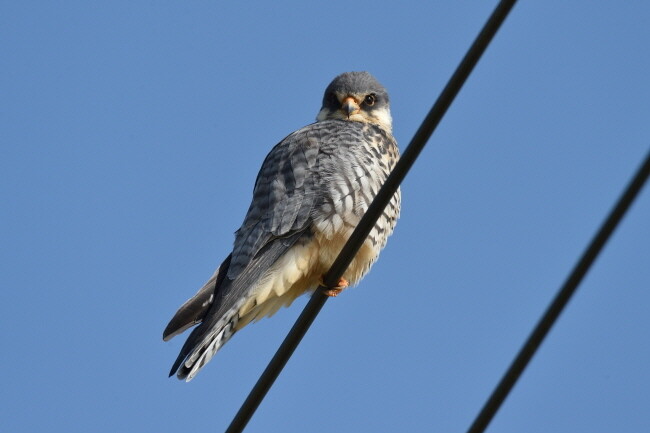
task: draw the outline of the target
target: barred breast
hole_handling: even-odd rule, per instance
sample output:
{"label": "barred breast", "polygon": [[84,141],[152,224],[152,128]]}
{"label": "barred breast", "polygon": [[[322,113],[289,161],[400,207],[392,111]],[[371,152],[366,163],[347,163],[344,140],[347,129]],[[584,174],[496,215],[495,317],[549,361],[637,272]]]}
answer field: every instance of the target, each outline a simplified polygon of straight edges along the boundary
{"label": "barred breast", "polygon": [[[319,247],[319,268],[324,274],[329,268],[374,198],[396,163],[399,156],[397,145],[391,134],[376,125],[356,122],[330,121],[324,123],[330,133],[321,137],[318,173],[319,177],[319,195],[312,213],[312,229]],[[358,253],[343,277],[352,284],[357,283],[368,271],[385,245],[388,237],[393,231],[400,212],[400,190],[395,194],[375,225]]]}

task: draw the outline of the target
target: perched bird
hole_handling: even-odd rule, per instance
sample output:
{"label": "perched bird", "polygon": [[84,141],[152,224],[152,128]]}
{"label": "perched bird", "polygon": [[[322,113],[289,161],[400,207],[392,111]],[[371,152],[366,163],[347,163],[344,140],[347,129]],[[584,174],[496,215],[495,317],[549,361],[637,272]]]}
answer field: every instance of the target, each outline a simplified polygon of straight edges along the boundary
{"label": "perched bird", "polygon": [[[162,338],[166,341],[198,323],[187,339],[171,369],[170,376],[176,373],[179,379],[191,380],[233,334],[254,320],[273,315],[281,306],[288,306],[301,294],[315,290],[367,209],[399,157],[397,145],[391,133],[392,125],[388,95],[384,87],[368,72],[348,72],[337,76],[325,90],[322,106],[316,122],[292,133],[273,148],[264,161],[255,183],[252,202],[241,227],[237,230],[233,250],[206,284],[190,299],[181,306],[164,331]],[[400,209],[400,192],[397,191],[336,287],[325,292],[334,297],[350,284],[356,284],[368,271],[393,231]]]}

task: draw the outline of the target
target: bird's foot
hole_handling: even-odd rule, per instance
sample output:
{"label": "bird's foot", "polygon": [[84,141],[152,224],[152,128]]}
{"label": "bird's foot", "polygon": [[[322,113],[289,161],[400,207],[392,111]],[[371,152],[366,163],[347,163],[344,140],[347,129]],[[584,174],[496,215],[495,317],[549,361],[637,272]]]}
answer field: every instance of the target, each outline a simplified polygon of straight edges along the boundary
{"label": "bird's foot", "polygon": [[[327,289],[322,292],[327,296],[331,297],[335,297],[339,295],[343,290],[349,286],[349,282],[345,279],[344,278],[340,278],[336,287]],[[321,286],[325,286],[323,279],[322,277],[320,280]]]}

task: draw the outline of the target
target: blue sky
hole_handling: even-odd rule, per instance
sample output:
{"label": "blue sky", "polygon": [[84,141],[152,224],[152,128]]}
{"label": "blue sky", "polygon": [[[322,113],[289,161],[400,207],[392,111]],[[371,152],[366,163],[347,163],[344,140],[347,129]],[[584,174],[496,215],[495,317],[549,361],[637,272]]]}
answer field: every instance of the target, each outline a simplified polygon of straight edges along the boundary
{"label": "blue sky", "polygon": [[[0,393],[0,430],[10,432],[223,431],[306,302],[303,297],[288,309],[237,334],[191,384],[166,378],[184,338],[163,344],[160,333],[173,313],[210,275],[226,254],[249,204],[254,178],[265,155],[278,140],[314,119],[326,84],[344,70],[369,70],[391,93],[395,135],[403,150],[496,2],[248,2],[22,2],[4,2],[0,9],[0,108],[1,270],[0,315],[4,377]],[[642,2],[522,1],[515,8],[404,183],[402,218],[380,259],[363,283],[328,303],[254,417],[247,432],[465,431],[649,148],[650,139],[650,57],[643,52],[650,44],[650,6]],[[650,335],[650,190],[646,187],[488,431],[501,432],[650,432]]]}

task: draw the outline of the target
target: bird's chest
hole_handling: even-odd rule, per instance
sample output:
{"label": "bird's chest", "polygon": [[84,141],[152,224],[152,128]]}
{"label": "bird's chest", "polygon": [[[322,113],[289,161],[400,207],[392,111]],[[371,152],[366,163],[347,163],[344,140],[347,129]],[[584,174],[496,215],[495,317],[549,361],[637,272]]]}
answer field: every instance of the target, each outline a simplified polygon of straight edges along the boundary
{"label": "bird's chest", "polygon": [[[321,161],[319,185],[313,216],[313,231],[320,246],[322,263],[332,263],[368,208],[394,165],[394,156],[384,151],[371,140],[333,152]],[[392,231],[399,207],[399,195],[398,194],[375,225],[349,270],[351,279],[355,280],[361,277],[376,259],[388,236]]]}
{"label": "bird's chest", "polygon": [[376,195],[388,174],[388,166],[382,163],[381,154],[374,152],[369,143],[362,143],[357,145],[342,149],[322,160],[319,172],[319,179],[313,217],[317,229],[327,238],[332,238],[338,234],[343,234],[354,229]]}

